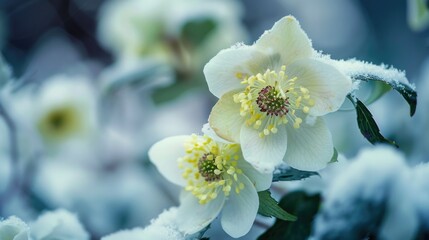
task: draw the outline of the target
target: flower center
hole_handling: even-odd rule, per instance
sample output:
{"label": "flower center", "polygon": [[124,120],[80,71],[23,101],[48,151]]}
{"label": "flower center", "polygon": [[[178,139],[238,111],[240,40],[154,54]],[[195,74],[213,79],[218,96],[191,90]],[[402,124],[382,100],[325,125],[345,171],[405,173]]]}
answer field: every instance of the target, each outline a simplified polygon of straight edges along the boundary
{"label": "flower center", "polygon": [[200,204],[205,204],[218,196],[219,193],[223,193],[227,197],[233,188],[238,195],[245,185],[239,181],[239,175],[244,173],[238,166],[240,147],[238,144],[226,144],[216,142],[207,136],[200,136],[192,135],[191,139],[185,143],[185,149],[186,155],[179,159],[179,168],[183,170],[182,175],[187,182],[186,191],[190,191],[193,195],[199,199]]}
{"label": "flower center", "polygon": [[217,166],[214,159],[215,159],[214,155],[211,153],[205,153],[200,159],[198,163],[198,169],[200,174],[204,177],[207,182],[211,182],[221,180],[222,176],[220,175],[221,171]]}
{"label": "flower center", "polygon": [[256,100],[257,106],[258,104],[260,112],[264,112],[269,116],[281,116],[279,117],[285,116],[288,112],[288,97],[284,98],[283,98],[277,90],[272,86],[266,86],[260,91]]}
{"label": "flower center", "polygon": [[275,134],[278,130],[277,126],[291,122],[294,128],[299,128],[302,122],[302,117],[309,113],[311,107],[314,106],[314,100],[311,98],[309,90],[300,84],[297,77],[289,78],[285,73],[286,67],[282,66],[280,71],[276,72],[269,69],[263,74],[259,73],[251,76],[245,76],[241,73],[237,73],[237,78],[242,79],[241,83],[247,85],[243,91],[238,93],[233,96],[235,102],[241,104],[240,115],[246,118],[246,125],[260,130],[259,136],[262,138],[271,134]]}

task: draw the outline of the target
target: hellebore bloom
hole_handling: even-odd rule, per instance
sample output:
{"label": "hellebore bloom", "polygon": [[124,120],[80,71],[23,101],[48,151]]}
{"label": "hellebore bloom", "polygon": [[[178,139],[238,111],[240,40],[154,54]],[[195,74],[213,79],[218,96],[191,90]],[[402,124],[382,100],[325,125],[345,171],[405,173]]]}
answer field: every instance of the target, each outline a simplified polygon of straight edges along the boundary
{"label": "hellebore bloom", "polygon": [[272,174],[261,174],[243,159],[239,144],[223,142],[218,142],[206,135],[202,136],[194,135],[190,136],[180,136],[168,137],[153,145],[149,151],[149,157],[163,176],[173,183],[185,187],[181,197],[181,204],[178,209],[177,217],[179,230],[187,234],[193,234],[203,229],[215,219],[222,210],[221,224],[226,233],[233,237],[240,237],[248,233],[255,219],[259,207],[258,192],[269,188],[272,181]]}
{"label": "hellebore bloom", "polygon": [[261,172],[272,172],[275,166],[284,161],[292,167],[302,170],[316,171],[325,167],[333,155],[333,146],[331,134],[323,119],[319,117],[339,109],[352,86],[351,79],[342,74],[334,67],[319,60],[317,52],[312,48],[311,42],[294,17],[286,16],[276,23],[271,30],[267,31],[251,46],[240,44],[221,51],[205,66],[204,71],[210,91],[220,99],[212,110],[209,119],[210,126],[219,136],[229,141],[240,143],[245,159]]}

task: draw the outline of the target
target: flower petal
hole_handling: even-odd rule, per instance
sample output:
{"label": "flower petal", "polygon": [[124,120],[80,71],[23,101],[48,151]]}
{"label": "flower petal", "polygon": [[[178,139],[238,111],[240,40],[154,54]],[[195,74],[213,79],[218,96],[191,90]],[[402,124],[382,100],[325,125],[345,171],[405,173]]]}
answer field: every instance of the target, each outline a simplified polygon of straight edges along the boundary
{"label": "flower petal", "polygon": [[256,130],[245,125],[243,125],[241,129],[240,136],[240,141],[243,153],[244,159],[248,162],[257,170],[262,173],[270,173],[274,170],[275,166],[281,163],[287,148],[287,143],[288,141],[286,133],[286,128],[281,126],[278,127],[278,133],[269,135],[263,138],[259,137],[259,132]]}
{"label": "flower petal", "polygon": [[235,90],[245,88],[241,83],[242,79],[236,74],[250,75],[267,70],[267,65],[261,64],[267,62],[267,56],[253,46],[241,45],[239,46],[234,46],[228,49],[225,49],[221,51],[206,64],[204,68],[204,73],[210,92],[219,98],[226,93]]}
{"label": "flower petal", "polygon": [[278,52],[281,56],[282,64],[287,65],[293,61],[300,58],[307,58],[312,56],[314,51],[312,47],[311,42],[306,33],[302,30],[298,21],[294,17],[290,16],[286,16],[275,23],[271,30],[266,31],[255,44],[259,48],[266,48],[271,49],[272,52]]}
{"label": "flower petal", "polygon": [[317,171],[325,167],[331,159],[333,154],[333,147],[332,136],[323,119],[318,117],[313,125],[307,123],[303,123],[300,128],[296,129],[291,126],[287,126],[288,143],[287,150],[284,161],[292,167],[300,170],[309,171]]}
{"label": "flower petal", "polygon": [[258,171],[247,162],[243,159],[238,160],[238,166],[249,179],[253,184],[257,191],[262,191],[267,189],[271,187],[273,175],[272,173],[261,173]]}
{"label": "flower petal", "polygon": [[321,116],[339,109],[344,101],[345,97],[351,90],[352,84],[351,79],[344,75],[331,65],[312,59],[303,59],[295,62],[288,66],[286,70],[289,77],[297,77],[297,83],[305,87],[310,91],[310,95],[315,101],[315,105],[310,110],[310,114],[314,116]]}
{"label": "flower petal", "polygon": [[236,192],[232,192],[228,200],[226,201],[225,206],[222,212],[221,223],[222,227],[226,233],[235,238],[240,237],[248,233],[251,228],[256,217],[257,212],[259,207],[259,201],[257,192],[255,188],[249,179],[245,176],[241,175],[238,180],[244,184],[244,188],[237,195]]}
{"label": "flower petal", "polygon": [[181,157],[185,156],[185,151],[184,144],[191,136],[182,135],[180,136],[175,136],[166,138],[156,143],[150,148],[148,153],[151,161],[157,168],[162,175],[168,180],[173,183],[182,186],[186,186],[185,180],[182,176],[182,173],[178,166],[177,160]]}
{"label": "flower petal", "polygon": [[188,192],[182,192],[180,201],[181,203],[178,209],[177,219],[179,219],[178,224],[179,230],[187,234],[192,234],[197,232],[201,230],[209,224],[218,216],[224,205],[225,199],[224,194],[219,194],[217,197],[206,204],[200,204],[198,200],[195,196]]}
{"label": "flower petal", "polygon": [[240,142],[240,134],[241,126],[245,123],[245,118],[240,115],[240,104],[234,102],[233,96],[236,92],[232,91],[227,93],[223,95],[215,105],[212,110],[209,117],[209,122],[210,126],[215,132],[218,136],[227,140],[231,142]]}

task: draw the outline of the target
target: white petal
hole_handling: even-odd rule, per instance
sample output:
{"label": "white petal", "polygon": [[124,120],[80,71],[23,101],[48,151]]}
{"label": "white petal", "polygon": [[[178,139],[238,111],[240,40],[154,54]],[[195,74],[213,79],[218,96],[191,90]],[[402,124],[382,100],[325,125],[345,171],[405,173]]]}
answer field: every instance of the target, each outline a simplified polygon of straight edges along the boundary
{"label": "white petal", "polygon": [[240,237],[248,233],[251,228],[256,217],[259,205],[259,201],[257,192],[253,185],[250,181],[246,176],[241,175],[239,179],[244,185],[244,187],[239,194],[232,192],[229,198],[226,202],[222,214],[221,223],[222,227],[226,233],[235,238]]}
{"label": "white petal", "polygon": [[294,17],[290,16],[286,16],[275,23],[271,30],[266,31],[255,44],[259,48],[270,48],[272,52],[279,53],[281,56],[282,64],[287,65],[293,61],[300,58],[307,58],[312,56],[313,52],[310,40],[306,34],[301,28],[299,23]]}
{"label": "white petal", "polygon": [[181,195],[181,203],[178,209],[177,218],[178,220],[179,230],[187,234],[192,234],[197,232],[201,230],[213,221],[219,214],[223,206],[224,206],[225,198],[223,194],[219,194],[217,197],[206,204],[200,204],[198,200],[195,196],[188,192],[183,192]]}
{"label": "white petal", "polygon": [[240,104],[233,101],[233,96],[236,92],[233,91],[223,95],[220,99],[215,105],[212,110],[209,117],[209,123],[211,128],[215,131],[217,135],[231,142],[240,142],[240,132],[241,128],[245,121],[245,118],[240,115]]}
{"label": "white petal", "polygon": [[346,96],[351,90],[352,84],[351,79],[340,73],[337,69],[330,65],[313,59],[303,59],[295,62],[288,66],[286,71],[289,77],[298,77],[297,83],[307,88],[310,92],[311,98],[315,99],[315,105],[310,110],[310,114],[314,116],[321,116],[339,109],[343,102]]}
{"label": "white petal", "polygon": [[204,135],[206,135],[211,138],[217,142],[228,144],[232,144],[234,142],[232,142],[220,137],[210,126],[209,123],[205,123],[202,128],[202,130],[201,130]]}
{"label": "white petal", "polygon": [[262,191],[267,189],[271,187],[273,175],[272,173],[261,173],[258,171],[252,166],[247,162],[244,160],[240,159],[238,162],[238,168],[240,168],[253,184],[257,191]]}
{"label": "white petal", "polygon": [[166,138],[154,144],[149,150],[148,154],[152,163],[156,166],[158,170],[166,179],[175,184],[182,186],[186,185],[185,179],[182,177],[182,173],[178,166],[177,160],[181,157],[185,156],[185,151],[184,144],[190,136],[183,135],[181,136],[175,136]]}
{"label": "white petal", "polygon": [[241,89],[245,87],[240,81],[244,80],[237,77],[237,73],[252,75],[266,70],[266,66],[260,64],[266,61],[267,56],[252,46],[242,45],[240,46],[234,46],[228,49],[225,49],[221,51],[206,64],[204,68],[204,73],[210,92],[219,98],[224,94],[233,90]]}
{"label": "white petal", "polygon": [[288,143],[287,150],[284,161],[292,167],[300,170],[309,171],[317,171],[325,167],[331,159],[333,154],[333,147],[332,136],[323,119],[319,117],[313,125],[303,123],[300,128],[296,129],[291,126],[287,127]]}
{"label": "white petal", "polygon": [[259,137],[259,131],[256,130],[245,125],[241,127],[240,140],[244,158],[248,162],[260,172],[263,173],[270,173],[274,170],[275,166],[281,163],[286,151],[288,141],[285,127],[279,126],[277,134],[271,134],[262,138]]}

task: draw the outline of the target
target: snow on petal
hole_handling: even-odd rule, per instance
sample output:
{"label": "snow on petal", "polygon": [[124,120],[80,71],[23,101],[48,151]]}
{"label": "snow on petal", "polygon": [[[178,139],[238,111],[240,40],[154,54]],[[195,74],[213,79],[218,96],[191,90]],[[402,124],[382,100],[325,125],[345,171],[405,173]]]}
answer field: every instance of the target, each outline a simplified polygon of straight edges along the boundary
{"label": "snow on petal", "polygon": [[178,159],[185,155],[184,143],[191,137],[182,135],[183,136],[179,136],[169,137],[164,139],[154,144],[150,149],[148,153],[151,161],[157,167],[159,171],[166,179],[175,184],[182,186],[186,185],[185,179],[183,178],[181,170],[178,167]]}
{"label": "snow on petal", "polygon": [[246,176],[242,176],[241,182],[244,184],[244,188],[241,190],[239,194],[234,194],[228,199],[222,212],[221,224],[226,233],[235,238],[243,236],[249,232],[251,228],[256,217],[259,205],[259,200],[257,192],[252,183]]}

